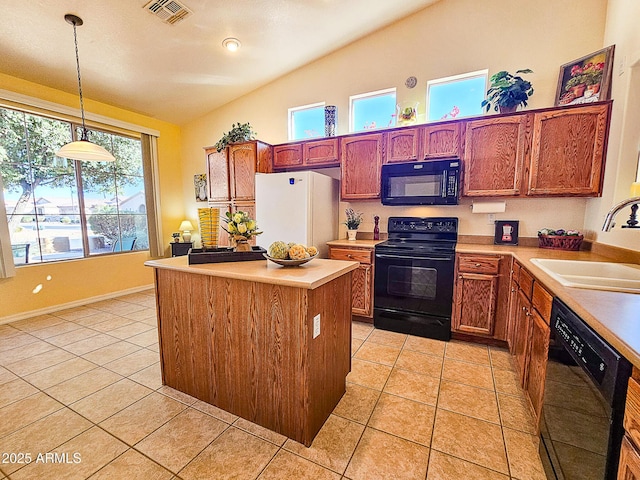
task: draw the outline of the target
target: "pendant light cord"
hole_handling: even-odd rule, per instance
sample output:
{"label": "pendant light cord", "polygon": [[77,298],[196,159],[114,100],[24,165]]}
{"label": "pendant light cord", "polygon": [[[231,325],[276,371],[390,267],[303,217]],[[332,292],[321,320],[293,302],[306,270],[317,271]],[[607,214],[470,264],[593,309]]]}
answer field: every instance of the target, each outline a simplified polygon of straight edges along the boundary
{"label": "pendant light cord", "polygon": [[79,54],[78,47],[76,25],[75,21],[71,24],[73,25],[74,39],[76,60],[77,70],[78,86],[79,90],[80,104],[82,123],[82,129],[81,140],[88,140],[87,129],[85,125],[85,118],[83,98],[82,88],[81,81],[81,76],[79,62]]}

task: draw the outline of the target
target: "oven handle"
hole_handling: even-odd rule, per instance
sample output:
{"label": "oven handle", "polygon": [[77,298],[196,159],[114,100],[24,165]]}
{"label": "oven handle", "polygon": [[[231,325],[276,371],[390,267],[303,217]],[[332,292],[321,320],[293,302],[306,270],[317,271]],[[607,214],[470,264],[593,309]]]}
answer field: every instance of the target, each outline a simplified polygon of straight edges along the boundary
{"label": "oven handle", "polygon": [[393,255],[376,253],[375,256],[376,258],[397,259],[423,260],[446,261],[453,261],[455,257],[451,256],[433,257],[429,257],[406,255]]}

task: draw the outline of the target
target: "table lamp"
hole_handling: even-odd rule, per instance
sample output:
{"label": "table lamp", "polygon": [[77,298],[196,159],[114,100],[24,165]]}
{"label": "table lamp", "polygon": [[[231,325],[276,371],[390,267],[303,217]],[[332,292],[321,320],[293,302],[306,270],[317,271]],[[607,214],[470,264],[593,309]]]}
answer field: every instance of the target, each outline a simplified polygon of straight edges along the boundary
{"label": "table lamp", "polygon": [[184,243],[185,242],[190,242],[191,240],[191,231],[195,229],[194,228],[192,224],[189,220],[183,220],[179,228],[179,230],[183,232],[182,235]]}

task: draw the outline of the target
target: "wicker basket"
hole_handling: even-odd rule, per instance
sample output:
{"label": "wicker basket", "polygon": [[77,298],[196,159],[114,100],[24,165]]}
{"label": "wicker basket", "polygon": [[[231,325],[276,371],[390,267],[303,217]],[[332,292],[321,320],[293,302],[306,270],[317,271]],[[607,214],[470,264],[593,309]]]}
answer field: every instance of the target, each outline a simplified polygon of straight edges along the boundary
{"label": "wicker basket", "polygon": [[580,249],[584,236],[582,235],[571,235],[567,236],[553,235],[538,235],[539,243],[540,248],[567,250],[576,251]]}

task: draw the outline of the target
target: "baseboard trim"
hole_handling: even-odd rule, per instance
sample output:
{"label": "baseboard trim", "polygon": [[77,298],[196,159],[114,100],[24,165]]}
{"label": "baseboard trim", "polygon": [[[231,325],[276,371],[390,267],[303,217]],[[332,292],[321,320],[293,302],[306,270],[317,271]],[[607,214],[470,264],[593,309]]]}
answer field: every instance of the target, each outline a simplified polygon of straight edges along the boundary
{"label": "baseboard trim", "polygon": [[0,325],[9,323],[40,315],[49,314],[54,312],[87,305],[88,304],[111,299],[155,288],[153,284],[150,285],[140,286],[96,296],[78,300],[66,303],[20,313],[8,316],[0,317]]}

